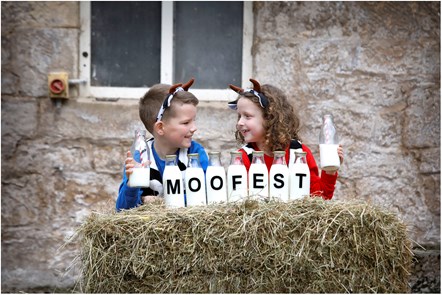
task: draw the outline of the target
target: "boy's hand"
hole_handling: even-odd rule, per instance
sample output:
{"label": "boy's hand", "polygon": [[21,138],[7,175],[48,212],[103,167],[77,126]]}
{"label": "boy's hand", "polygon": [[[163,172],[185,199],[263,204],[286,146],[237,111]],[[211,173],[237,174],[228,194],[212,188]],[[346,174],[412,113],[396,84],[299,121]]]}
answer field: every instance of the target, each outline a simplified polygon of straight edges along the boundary
{"label": "boy's hand", "polygon": [[125,166],[126,176],[129,180],[130,173],[131,175],[133,171],[132,169],[137,166],[138,168],[143,167],[149,167],[151,163],[151,161],[147,160],[145,161],[144,165],[142,165],[134,160],[132,155],[130,151],[127,151],[127,157],[125,161]]}
{"label": "boy's hand", "polygon": [[144,204],[153,202],[157,200],[160,200],[161,198],[157,196],[144,196],[140,197],[142,198],[143,205]]}
{"label": "boy's hand", "polygon": [[132,168],[134,168],[136,163],[132,156],[130,151],[127,152],[127,157],[125,161],[125,169],[127,178],[129,179],[130,174],[133,172]]}

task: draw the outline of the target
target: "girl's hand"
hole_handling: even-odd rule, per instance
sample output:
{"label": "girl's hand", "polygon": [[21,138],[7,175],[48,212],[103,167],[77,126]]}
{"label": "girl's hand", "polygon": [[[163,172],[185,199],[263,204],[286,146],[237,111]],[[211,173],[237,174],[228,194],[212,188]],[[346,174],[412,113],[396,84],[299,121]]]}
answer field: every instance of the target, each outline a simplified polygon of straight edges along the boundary
{"label": "girl's hand", "polygon": [[342,165],[344,161],[344,152],[343,148],[341,144],[339,144],[337,151],[338,151],[338,155],[340,160],[340,165]]}
{"label": "girl's hand", "polygon": [[[340,143],[337,150],[340,161],[340,165],[342,165],[344,161],[344,153],[343,148],[341,144]],[[326,171],[327,174],[331,175],[335,175],[338,170],[339,169],[332,171]]]}

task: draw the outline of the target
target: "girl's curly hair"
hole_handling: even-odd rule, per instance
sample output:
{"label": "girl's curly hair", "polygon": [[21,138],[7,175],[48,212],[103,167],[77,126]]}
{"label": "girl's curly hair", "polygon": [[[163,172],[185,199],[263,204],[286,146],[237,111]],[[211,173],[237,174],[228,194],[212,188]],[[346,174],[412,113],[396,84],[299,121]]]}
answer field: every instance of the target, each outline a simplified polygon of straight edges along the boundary
{"label": "girl's curly hair", "polygon": [[[261,93],[267,97],[269,101],[269,106],[263,110],[264,126],[263,126],[266,131],[265,140],[266,151],[271,152],[278,150],[284,150],[289,146],[291,139],[295,139],[300,140],[298,133],[300,126],[300,121],[293,108],[286,96],[279,88],[269,84],[265,84],[261,86]],[[261,108],[257,97],[250,93],[246,92],[237,99],[244,97],[251,100]],[[239,144],[244,144],[244,138],[241,133],[237,130],[235,134],[236,139]]]}

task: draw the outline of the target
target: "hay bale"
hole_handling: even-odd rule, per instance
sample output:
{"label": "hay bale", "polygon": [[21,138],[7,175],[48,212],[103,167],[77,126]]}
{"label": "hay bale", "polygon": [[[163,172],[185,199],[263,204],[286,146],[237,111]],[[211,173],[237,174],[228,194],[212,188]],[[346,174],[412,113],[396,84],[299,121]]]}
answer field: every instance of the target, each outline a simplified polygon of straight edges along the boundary
{"label": "hay bale", "polygon": [[250,200],[238,203],[175,209],[166,209],[162,203],[155,203],[118,213],[105,214],[93,213],[79,229],[82,249],[80,259],[83,268],[81,284],[83,292],[115,293],[135,292],[150,293],[344,293],[404,293],[409,292],[408,281],[412,258],[411,243],[407,237],[405,225],[393,214],[367,204],[332,201],[324,201],[320,198],[308,198],[286,203],[277,201],[261,202]]}

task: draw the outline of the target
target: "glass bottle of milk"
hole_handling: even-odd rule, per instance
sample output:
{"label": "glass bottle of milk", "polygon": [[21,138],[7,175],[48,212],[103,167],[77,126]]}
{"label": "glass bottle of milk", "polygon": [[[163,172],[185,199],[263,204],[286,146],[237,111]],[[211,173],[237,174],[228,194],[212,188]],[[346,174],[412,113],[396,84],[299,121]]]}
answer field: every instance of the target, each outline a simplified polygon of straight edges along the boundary
{"label": "glass bottle of milk", "polygon": [[270,171],[269,179],[270,185],[270,197],[278,198],[283,201],[289,201],[289,169],[287,166],[285,158],[285,151],[274,151],[274,159]]}
{"label": "glass bottle of milk", "polygon": [[220,152],[209,152],[209,165],[206,172],[207,201],[208,204],[218,203],[223,202],[227,202],[227,192],[226,173],[224,168],[221,164],[220,157]]}
{"label": "glass bottle of milk", "polygon": [[310,195],[310,171],[306,161],[306,152],[302,151],[295,151],[295,159],[294,164],[290,166],[289,170],[290,178],[290,200],[300,199],[301,198]]}
{"label": "glass bottle of milk", "polygon": [[135,132],[135,138],[130,150],[133,157],[135,161],[135,166],[132,170],[132,172],[129,177],[128,186],[131,187],[149,187],[150,177],[150,167],[149,156],[150,154],[148,146],[146,142],[146,131],[137,129]]}
{"label": "glass bottle of milk", "polygon": [[206,197],[205,177],[204,172],[200,164],[198,152],[192,154],[188,154],[188,164],[185,173],[185,180],[186,192],[187,206],[205,205],[207,204]]}
{"label": "glass bottle of milk", "polygon": [[340,169],[340,161],[337,150],[338,148],[338,136],[333,120],[333,115],[327,114],[323,116],[323,121],[319,137],[320,159],[320,165],[322,170],[329,171],[334,171]]}
{"label": "glass bottle of milk", "polygon": [[231,159],[230,164],[227,170],[227,174],[228,200],[229,202],[233,202],[241,200],[246,198],[247,194],[247,171],[243,163],[242,158],[242,152],[237,151],[233,151],[231,154]]}
{"label": "glass bottle of milk", "polygon": [[264,161],[264,151],[253,151],[252,156],[252,161],[251,165],[249,169],[248,177],[249,191],[249,196],[253,196],[256,198],[268,198],[269,194],[268,178],[269,178],[267,167]]}
{"label": "glass bottle of milk", "polygon": [[170,208],[174,208],[185,207],[184,190],[182,179],[182,174],[177,164],[176,159],[176,155],[166,155],[165,169],[163,175],[163,187],[165,202],[166,207]]}

